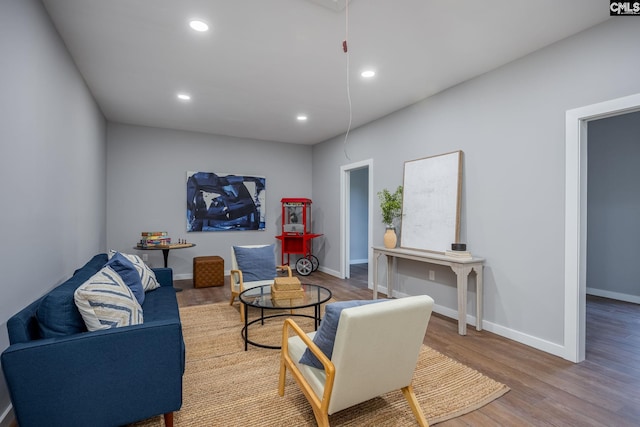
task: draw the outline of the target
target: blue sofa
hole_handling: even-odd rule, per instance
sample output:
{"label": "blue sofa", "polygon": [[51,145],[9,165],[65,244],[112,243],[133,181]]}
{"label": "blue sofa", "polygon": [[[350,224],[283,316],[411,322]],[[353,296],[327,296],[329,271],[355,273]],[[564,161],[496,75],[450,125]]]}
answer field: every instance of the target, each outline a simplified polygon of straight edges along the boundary
{"label": "blue sofa", "polygon": [[101,269],[108,262],[106,253],[95,256],[69,279],[10,318],[7,323],[10,345],[2,354],[1,363],[19,427],[53,426],[110,427],[119,426],[161,414],[165,415],[165,424],[173,425],[173,412],[180,409],[182,402],[182,378],[185,362],[184,345],[171,268],[153,269],[160,287],[146,293],[143,305],[144,324],[88,332],[73,300],[74,290]]}

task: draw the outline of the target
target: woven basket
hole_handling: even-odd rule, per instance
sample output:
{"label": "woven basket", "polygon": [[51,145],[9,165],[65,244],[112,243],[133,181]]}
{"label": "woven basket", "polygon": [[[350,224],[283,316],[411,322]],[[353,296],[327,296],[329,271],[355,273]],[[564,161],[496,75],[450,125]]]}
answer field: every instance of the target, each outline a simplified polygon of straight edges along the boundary
{"label": "woven basket", "polygon": [[296,277],[276,277],[274,280],[274,286],[276,290],[280,291],[297,290],[301,290],[301,284],[300,280]]}
{"label": "woven basket", "polygon": [[276,300],[281,299],[300,299],[304,298],[304,292],[302,289],[284,290],[280,290],[276,289],[274,284],[271,288],[272,299]]}

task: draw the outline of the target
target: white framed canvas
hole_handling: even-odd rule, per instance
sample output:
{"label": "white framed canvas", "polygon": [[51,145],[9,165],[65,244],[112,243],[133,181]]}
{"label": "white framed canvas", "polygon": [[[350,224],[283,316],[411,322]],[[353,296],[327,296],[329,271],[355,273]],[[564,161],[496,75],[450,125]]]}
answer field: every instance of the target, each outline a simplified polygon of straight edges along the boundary
{"label": "white framed canvas", "polygon": [[404,164],[401,248],[424,250],[443,253],[459,240],[461,187],[462,151],[457,151],[409,161]]}

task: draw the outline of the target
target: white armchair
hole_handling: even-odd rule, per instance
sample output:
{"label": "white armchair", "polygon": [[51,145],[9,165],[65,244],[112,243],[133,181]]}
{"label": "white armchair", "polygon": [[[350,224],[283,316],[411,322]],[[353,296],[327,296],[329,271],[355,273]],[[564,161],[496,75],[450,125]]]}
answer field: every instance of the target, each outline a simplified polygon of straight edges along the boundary
{"label": "white armchair", "polygon": [[[230,285],[231,289],[230,305],[233,305],[234,300],[244,290],[263,285],[267,285],[273,283],[278,271],[285,271],[289,278],[293,276],[290,266],[276,266],[275,255],[274,249],[275,245],[247,245],[245,246],[231,246],[231,253]],[[240,311],[241,321],[244,321],[244,305],[240,303]]]}
{"label": "white armchair", "polygon": [[[399,388],[408,402],[420,426],[429,426],[414,394],[411,382],[433,307],[433,299],[425,294],[343,309],[339,316],[332,355],[330,360],[313,341],[316,331],[306,335],[292,319],[286,319],[283,330],[279,384],[279,395],[284,396],[286,372],[288,368],[311,405],[319,427],[329,426],[329,415]],[[307,348],[319,359],[325,370],[299,363],[300,359]],[[289,337],[291,331],[294,335]]]}

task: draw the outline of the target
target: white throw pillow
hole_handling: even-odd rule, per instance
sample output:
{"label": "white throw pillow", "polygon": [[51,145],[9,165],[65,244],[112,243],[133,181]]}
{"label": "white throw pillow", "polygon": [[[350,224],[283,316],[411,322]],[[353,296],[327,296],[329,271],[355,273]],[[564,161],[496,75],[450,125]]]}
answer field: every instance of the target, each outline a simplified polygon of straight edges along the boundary
{"label": "white throw pillow", "polygon": [[[142,283],[145,292],[157,289],[160,285],[157,280],[154,272],[144,262],[140,257],[136,255],[130,254],[120,253],[131,262],[139,273]],[[118,251],[110,250],[108,255],[110,259]]]}
{"label": "white throw pillow", "polygon": [[106,266],[75,290],[74,297],[75,304],[78,308],[88,330],[92,331],[139,324],[143,324],[143,311],[130,288],[126,285],[120,276],[110,266]]}

